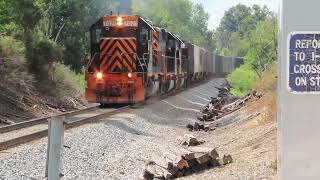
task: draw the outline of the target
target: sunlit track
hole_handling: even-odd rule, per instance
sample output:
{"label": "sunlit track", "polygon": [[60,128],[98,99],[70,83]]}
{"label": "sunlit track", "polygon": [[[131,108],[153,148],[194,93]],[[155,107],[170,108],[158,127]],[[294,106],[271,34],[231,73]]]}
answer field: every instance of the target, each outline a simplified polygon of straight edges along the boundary
{"label": "sunlit track", "polygon": [[[22,122],[0,127],[0,134],[2,134],[11,131],[16,130],[33,126],[41,124],[47,124],[49,118],[53,117],[52,116],[48,116],[48,117],[37,118]],[[68,117],[83,113],[88,111],[92,111],[100,107],[97,105],[90,107],[84,109],[72,111],[56,115],[59,116],[64,116]]]}
{"label": "sunlit track", "polygon": [[[8,126],[7,128],[3,127],[4,128],[1,133],[0,142],[0,151],[4,150],[26,143],[48,136],[48,119],[53,117],[48,117],[39,119],[27,121],[19,124],[15,127],[14,125]],[[97,106],[85,109],[58,115],[59,116],[66,116],[65,123],[65,128],[68,129],[83,125],[83,124],[96,122],[104,118],[126,110],[130,108],[130,106],[126,106],[119,108],[114,108],[102,109]]]}
{"label": "sunlit track", "polygon": [[[11,125],[5,126],[0,128],[0,151],[2,151],[16,146],[36,140],[48,136],[48,120],[53,117],[43,117],[45,118],[34,119],[27,121]],[[138,106],[143,105],[143,103],[139,103],[134,105],[121,107],[122,108],[100,108],[99,106],[95,106],[84,109],[61,114],[56,116],[65,116],[65,128],[68,129],[83,125],[84,124],[96,122],[112,115],[119,113],[125,112],[125,111]],[[197,112],[200,110],[188,108],[183,108],[169,102],[165,100],[167,97],[176,95],[182,92],[187,89],[192,89],[193,87],[197,87],[207,82],[207,80],[201,81],[203,82],[196,83],[187,88],[182,89],[173,91],[166,94],[161,95],[160,98],[164,100],[161,100],[174,108],[182,110],[189,111]]]}

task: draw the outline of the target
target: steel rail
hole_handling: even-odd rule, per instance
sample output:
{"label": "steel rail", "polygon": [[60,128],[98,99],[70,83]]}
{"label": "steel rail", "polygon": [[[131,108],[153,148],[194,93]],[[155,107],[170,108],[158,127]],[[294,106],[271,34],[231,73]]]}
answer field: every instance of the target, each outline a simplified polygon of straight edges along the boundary
{"label": "steel rail", "polygon": [[72,111],[64,113],[59,114],[54,116],[50,116],[38,118],[31,119],[23,122],[13,124],[0,127],[0,134],[6,133],[12,131],[37,125],[42,124],[46,124],[50,118],[58,116],[67,116],[65,117],[77,115],[86,112],[91,111],[98,108],[100,106],[96,105],[98,106],[94,106],[79,110]]}
{"label": "steel rail", "polygon": [[[33,133],[21,136],[1,142],[0,143],[0,151],[6,150],[17,146],[23,144],[45,137],[48,135],[48,129],[46,128],[45,130],[41,130]],[[65,125],[65,129],[69,129],[83,125],[88,123],[92,123],[100,121],[102,119],[121,112],[126,112],[124,111],[130,109],[131,106],[125,106],[120,108],[112,110],[113,111],[103,112],[94,116],[73,121],[68,121],[66,118]],[[73,115],[80,114],[84,111],[80,112],[78,111],[76,112],[70,112],[69,115],[73,113]],[[49,118],[47,118],[46,121],[47,122]],[[58,116],[62,116],[62,113],[61,115]]]}
{"label": "steel rail", "polygon": [[[82,119],[73,121],[68,121],[68,119],[65,120],[65,129],[69,129],[80,126],[85,124],[98,122],[102,119],[107,117],[118,113],[123,112],[131,108],[135,109],[135,107],[140,105],[144,103],[138,103],[133,105],[121,107],[107,112],[103,112],[97,115]],[[15,147],[19,145],[27,143],[48,136],[48,129],[46,128],[45,130],[41,130],[30,134],[25,135],[5,141],[0,142],[0,151]],[[36,119],[24,122],[6,126],[0,128],[0,134],[3,133],[21,129],[35,125],[41,124],[48,123],[48,119],[56,116],[51,116],[53,117],[48,117]],[[166,98],[177,94],[187,89],[189,89],[208,82],[205,78],[202,82],[195,83],[187,88],[183,88],[169,92],[160,96],[161,100]],[[68,117],[76,115],[93,110],[98,108],[98,106],[94,106],[82,110],[78,110],[65,113],[57,115],[58,116],[64,116]]]}

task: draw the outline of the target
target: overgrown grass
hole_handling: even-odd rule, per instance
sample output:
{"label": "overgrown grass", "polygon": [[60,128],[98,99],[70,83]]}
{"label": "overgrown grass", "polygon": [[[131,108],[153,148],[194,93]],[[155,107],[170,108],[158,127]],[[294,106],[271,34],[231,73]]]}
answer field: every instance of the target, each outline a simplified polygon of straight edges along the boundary
{"label": "overgrown grass", "polygon": [[276,120],[277,110],[277,65],[273,64],[269,70],[264,73],[263,74],[261,80],[258,81],[255,86],[255,89],[263,93],[264,95],[262,100],[264,105],[266,109],[265,117],[264,118],[266,122]]}
{"label": "overgrown grass", "polygon": [[254,87],[258,79],[258,77],[256,73],[248,64],[244,64],[228,75],[227,79],[229,83],[231,86],[231,92],[233,95],[240,96],[244,96],[248,91]]}
{"label": "overgrown grass", "polygon": [[57,95],[62,98],[63,97],[79,97],[83,96],[84,91],[85,87],[85,79],[83,74],[77,74],[68,67],[63,64],[56,62],[55,62],[49,72],[52,80],[55,86],[56,94]]}
{"label": "overgrown grass", "polygon": [[16,54],[23,54],[25,50],[25,48],[22,42],[16,40],[11,36],[3,36],[1,37],[0,38],[0,57],[7,57]]}
{"label": "overgrown grass", "polygon": [[28,73],[28,71],[26,67],[26,63],[24,58],[24,54],[23,54],[25,50],[23,43],[16,40],[13,37],[9,36],[3,36],[1,37],[0,38],[0,73],[1,79],[0,86],[8,88],[15,89],[18,91],[22,91],[26,89],[28,90],[31,88],[32,84],[34,81],[34,77]]}

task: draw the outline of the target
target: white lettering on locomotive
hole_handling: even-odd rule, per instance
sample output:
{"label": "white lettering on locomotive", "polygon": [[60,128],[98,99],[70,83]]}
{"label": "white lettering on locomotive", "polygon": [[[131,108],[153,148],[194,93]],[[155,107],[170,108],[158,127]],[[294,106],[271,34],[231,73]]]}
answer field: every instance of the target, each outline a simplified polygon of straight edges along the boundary
{"label": "white lettering on locomotive", "polygon": [[110,21],[105,21],[103,22],[103,26],[107,27],[111,27],[116,26],[116,21],[114,21],[108,20]]}
{"label": "white lettering on locomotive", "polygon": [[138,26],[138,22],[136,21],[124,21],[124,26],[133,27],[137,27]]}
{"label": "white lettering on locomotive", "polygon": [[[123,24],[123,26],[128,27],[138,27],[138,22],[136,21],[124,21]],[[118,24],[117,23],[116,21],[108,20],[109,21],[104,21],[103,24],[104,27],[114,27]]]}

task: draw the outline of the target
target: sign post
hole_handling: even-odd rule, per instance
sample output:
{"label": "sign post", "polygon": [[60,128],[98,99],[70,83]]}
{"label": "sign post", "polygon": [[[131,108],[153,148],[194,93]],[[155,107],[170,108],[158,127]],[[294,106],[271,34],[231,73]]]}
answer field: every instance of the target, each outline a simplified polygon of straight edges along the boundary
{"label": "sign post", "polygon": [[320,173],[320,158],[319,154],[320,150],[320,27],[319,14],[320,0],[282,0],[280,21],[279,52],[279,101],[278,105],[279,109],[278,119],[279,125],[278,171],[279,175],[279,179],[288,179],[292,180],[299,179],[319,179]]}
{"label": "sign post", "polygon": [[65,117],[63,116],[59,116],[61,117],[54,117],[48,121],[48,143],[47,152],[46,173],[46,177],[48,177],[48,180],[55,180],[60,179],[61,153],[64,137],[64,124]]}

